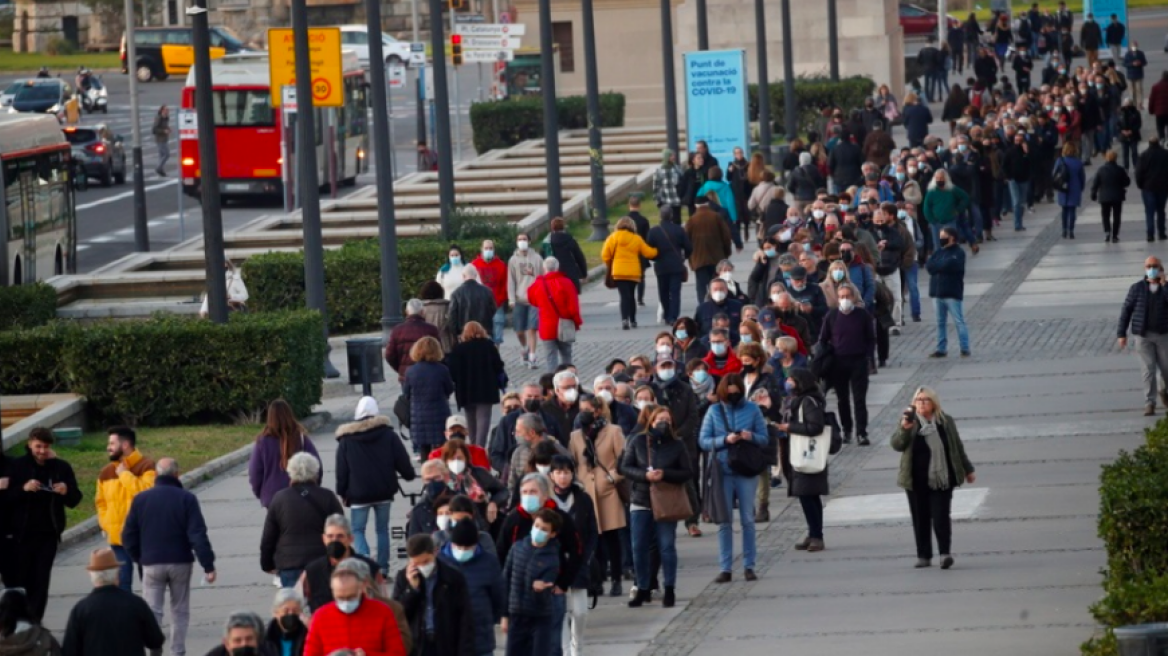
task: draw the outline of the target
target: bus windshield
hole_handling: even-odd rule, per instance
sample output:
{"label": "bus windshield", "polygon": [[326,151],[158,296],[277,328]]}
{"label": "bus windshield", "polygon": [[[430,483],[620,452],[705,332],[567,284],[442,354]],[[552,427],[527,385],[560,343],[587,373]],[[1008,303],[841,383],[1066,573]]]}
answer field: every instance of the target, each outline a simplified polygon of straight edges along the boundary
{"label": "bus windshield", "polygon": [[271,126],[275,124],[274,113],[270,101],[270,93],[266,90],[241,90],[237,91],[217,90],[213,92],[214,124],[218,127],[244,127]]}

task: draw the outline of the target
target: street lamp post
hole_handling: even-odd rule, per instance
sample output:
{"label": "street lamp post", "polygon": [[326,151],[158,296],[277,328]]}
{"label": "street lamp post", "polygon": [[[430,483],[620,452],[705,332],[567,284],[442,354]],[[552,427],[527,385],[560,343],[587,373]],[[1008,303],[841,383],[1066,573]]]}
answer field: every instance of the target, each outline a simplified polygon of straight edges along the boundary
{"label": "street lamp post", "polygon": [[[416,140],[420,143],[426,141],[425,90],[425,82],[424,77],[425,63],[417,68],[416,77],[416,91],[415,95],[416,105]],[[420,43],[420,32],[418,4],[419,0],[412,0],[411,4],[412,24],[412,43]],[[423,52],[423,62],[425,57]]]}
{"label": "street lamp post", "polygon": [[697,23],[698,39],[698,50],[705,51],[709,49],[708,24],[707,0],[696,0]]}
{"label": "street lamp post", "polygon": [[788,144],[794,140],[798,133],[795,91],[795,80],[793,60],[793,53],[790,0],[781,0],[781,12],[783,43],[784,75],[784,125]]}
{"label": "street lamp post", "polygon": [[663,78],[665,101],[665,116],[668,148],[680,159],[680,153],[676,91],[672,15],[672,6],[673,0],[660,0],[661,16],[661,30],[663,66]]}
{"label": "street lamp post", "polygon": [[124,0],[126,53],[127,69],[129,73],[129,89],[131,105],[132,135],[133,191],[135,251],[149,252],[149,246],[147,212],[145,201],[144,173],[141,129],[139,117],[139,103],[136,52],[134,33],[134,0]]}
{"label": "street lamp post", "polygon": [[829,39],[828,37],[829,53],[829,67],[830,77],[832,81],[839,81],[840,74],[839,69],[838,36],[838,23],[837,0],[827,0],[828,21]]}
{"label": "street lamp post", "polygon": [[541,77],[540,82],[543,99],[545,155],[548,175],[547,184],[547,210],[549,219],[562,216],[562,193],[560,175],[560,163],[558,133],[558,120],[556,103],[554,53],[550,0],[539,0],[539,13],[541,56]]}
{"label": "street lamp post", "polygon": [[441,231],[444,238],[451,238],[450,221],[455,201],[455,192],[453,174],[453,155],[450,126],[450,114],[445,57],[445,37],[442,22],[442,8],[445,0],[429,0],[433,68],[434,104],[438,165],[438,180],[439,186]]}
{"label": "street lamp post", "polygon": [[593,231],[588,241],[603,241],[609,234],[605,185],[603,166],[603,150],[601,130],[601,119],[593,5],[593,0],[582,0],[583,27],[588,121],[591,186],[591,223]]}
{"label": "street lamp post", "polygon": [[[195,0],[195,6],[188,10],[192,18],[192,41],[194,49],[195,81],[195,107],[198,129],[198,142],[205,269],[208,316],[215,323],[222,324],[227,322],[227,295],[224,280],[225,258],[222,221],[217,146],[215,135],[210,48],[210,34],[205,0]],[[132,59],[128,59],[132,81],[135,73]]]}
{"label": "street lamp post", "polygon": [[759,146],[765,162],[770,163],[771,157],[771,126],[766,33],[764,0],[755,0],[755,11],[758,70],[759,134]]}

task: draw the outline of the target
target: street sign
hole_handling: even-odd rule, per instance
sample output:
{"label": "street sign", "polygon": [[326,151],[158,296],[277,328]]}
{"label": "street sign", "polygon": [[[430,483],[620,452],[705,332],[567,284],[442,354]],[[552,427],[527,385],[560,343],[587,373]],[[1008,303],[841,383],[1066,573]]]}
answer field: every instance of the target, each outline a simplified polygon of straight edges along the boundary
{"label": "street sign", "polygon": [[387,69],[388,82],[389,88],[393,89],[404,88],[406,84],[406,70],[404,66],[394,66],[390,65]]}
{"label": "street sign", "polygon": [[426,62],[426,44],[423,42],[412,42],[410,49],[410,66],[424,65]]}
{"label": "street sign", "polygon": [[197,114],[192,110],[180,110],[178,117],[179,137],[180,141],[190,141],[198,139],[198,127]]}
{"label": "street sign", "polygon": [[423,99],[435,99],[434,86],[434,67],[427,67],[424,71],[424,82],[423,86],[424,92]]}
{"label": "street sign", "polygon": [[501,61],[508,62],[514,60],[514,50],[467,50],[464,54],[464,61],[467,63],[485,63]]}
{"label": "street sign", "polygon": [[521,39],[518,37],[498,37],[464,36],[462,40],[462,45],[467,49],[477,49],[498,50],[517,49],[521,47]]}
{"label": "street sign", "polygon": [[[309,28],[308,34],[312,83],[313,106],[340,107],[344,104],[340,28]],[[279,106],[281,99],[279,90],[285,85],[295,85],[295,59],[293,30],[288,28],[269,28],[268,33],[269,48],[270,84],[273,105]]]}
{"label": "street sign", "polygon": [[296,88],[294,85],[285,85],[282,89],[282,94],[281,98],[282,104],[282,111],[286,114],[293,114],[298,112],[298,106]]}
{"label": "street sign", "polygon": [[496,37],[515,36],[525,36],[526,26],[522,24],[507,24],[497,23],[495,24],[456,24],[454,28],[455,32],[464,36],[492,36]]}
{"label": "street sign", "polygon": [[480,24],[485,23],[485,17],[480,14],[470,14],[460,15],[456,14],[455,19],[456,23],[476,23]]}

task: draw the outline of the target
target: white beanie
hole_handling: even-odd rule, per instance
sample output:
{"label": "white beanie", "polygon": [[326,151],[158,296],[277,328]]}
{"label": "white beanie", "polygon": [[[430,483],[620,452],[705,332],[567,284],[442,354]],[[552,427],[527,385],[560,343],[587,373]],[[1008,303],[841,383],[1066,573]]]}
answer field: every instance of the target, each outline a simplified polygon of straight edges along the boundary
{"label": "white beanie", "polygon": [[802,166],[808,165],[812,163],[812,155],[808,152],[801,152],[799,158],[799,164]]}
{"label": "white beanie", "polygon": [[379,415],[380,413],[376,400],[370,396],[366,396],[361,398],[357,405],[353,420],[359,421],[363,419]]}

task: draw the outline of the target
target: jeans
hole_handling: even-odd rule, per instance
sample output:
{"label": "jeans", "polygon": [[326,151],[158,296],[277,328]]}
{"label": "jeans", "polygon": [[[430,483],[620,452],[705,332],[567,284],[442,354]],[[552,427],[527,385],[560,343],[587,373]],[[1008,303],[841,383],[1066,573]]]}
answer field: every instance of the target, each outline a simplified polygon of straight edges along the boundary
{"label": "jeans", "polygon": [[680,317],[681,307],[681,300],[682,274],[665,274],[657,273],[657,280],[659,301],[663,309],[665,321],[672,325]]}
{"label": "jeans", "polygon": [[1154,406],[1157,401],[1157,370],[1161,377],[1168,381],[1168,335],[1156,333],[1148,331],[1144,336],[1135,336],[1135,349],[1141,361],[1141,368],[1145,392],[1145,404]]}
{"label": "jeans", "polygon": [[1076,215],[1077,207],[1072,205],[1070,206],[1062,206],[1061,211],[1062,227],[1064,236],[1068,234],[1073,235],[1075,224],[1077,217]]}
{"label": "jeans", "polygon": [[1168,202],[1168,194],[1160,192],[1141,190],[1141,194],[1145,210],[1147,237],[1151,240],[1157,233],[1161,236],[1168,234],[1168,228],[1166,224],[1165,207]]}
{"label": "jeans", "polygon": [[636,300],[635,295],[638,282],[629,280],[616,280],[616,284],[619,295],[619,299],[620,311],[622,322],[636,322]]}
{"label": "jeans", "polygon": [[111,545],[111,549],[114,553],[119,563],[119,587],[128,592],[132,592],[133,572],[134,567],[131,559],[122,545]]}
{"label": "jeans", "polygon": [[1133,135],[1132,139],[1126,141],[1122,141],[1122,149],[1123,165],[1126,170],[1137,163],[1139,155],[1139,142]]}
{"label": "jeans", "polygon": [[698,268],[694,271],[696,284],[697,301],[699,305],[706,300],[709,284],[716,276],[716,265],[711,265]]}
{"label": "jeans", "polygon": [[[968,214],[971,226],[971,233],[979,243],[984,237],[985,221],[983,220],[982,207],[978,204],[972,203],[968,211]],[[993,227],[992,224],[988,227],[991,234],[992,234]]]}
{"label": "jeans", "polygon": [[497,345],[501,345],[504,340],[504,332],[506,320],[506,310],[505,306],[499,306],[496,311],[493,318],[493,331],[492,336],[493,340]]}
{"label": "jeans", "polygon": [[[868,414],[866,399],[869,383],[869,363],[867,355],[837,356],[830,376],[830,385],[835,390],[838,400],[837,407],[841,424],[844,432],[850,434],[854,426],[860,435],[867,435]],[[855,424],[853,424],[853,401],[855,414]]]}
{"label": "jeans", "polygon": [[382,572],[388,572],[390,555],[389,520],[391,508],[391,502],[387,501],[364,507],[355,507],[350,509],[350,516],[354,538],[353,548],[359,555],[370,556],[371,552],[366,537],[366,529],[370,512],[374,514],[377,555],[376,561]]}
{"label": "jeans", "polygon": [[948,344],[947,335],[947,327],[948,315],[952,314],[957,330],[960,348],[963,353],[970,351],[970,340],[967,326],[963,314],[963,300],[947,298],[934,298],[933,303],[937,321],[938,337],[937,352],[946,353]]}
{"label": "jeans", "polygon": [[908,498],[912,520],[918,559],[932,559],[932,536],[935,530],[939,553],[944,556],[950,554],[951,540],[951,524],[950,513],[953,489],[933,490],[926,485],[918,485],[914,482],[914,491],[906,491]]}
{"label": "jeans", "polygon": [[1122,202],[1114,202],[1112,203],[1101,203],[1102,219],[1105,232],[1109,237],[1118,237],[1121,222]]}
{"label": "jeans", "polygon": [[541,340],[543,345],[546,361],[547,373],[554,373],[560,363],[561,359],[566,363],[572,363],[572,356],[573,344],[554,339],[550,340]]}
{"label": "jeans", "polygon": [[1009,180],[1008,185],[1013,202],[1014,224],[1015,230],[1020,230],[1023,226],[1023,218],[1025,214],[1026,207],[1029,201],[1029,191],[1030,185],[1029,181],[1019,181]]}
{"label": "jeans", "polygon": [[277,573],[282,588],[292,588],[296,586],[304,570],[301,568],[296,569],[280,569]]}
{"label": "jeans", "polygon": [[[744,477],[724,472],[722,479],[723,493],[726,499],[726,506],[731,513],[727,522],[718,525],[719,560],[720,572],[731,572],[734,558],[733,547],[733,517],[732,510],[737,499],[739,518],[742,530],[743,569],[754,569],[756,557],[755,527],[753,502],[756,494],[755,486],[759,484],[758,477]],[[716,460],[710,466],[721,466],[720,462]]]}
{"label": "jeans", "polygon": [[159,627],[163,624],[165,591],[170,588],[171,632],[168,642],[172,656],[184,656],[186,652],[186,635],[190,619],[190,608],[189,599],[193,566],[190,562],[185,564],[164,564],[145,566],[143,570],[143,597],[156,617]]}
{"label": "jeans", "polygon": [[[649,545],[655,542],[658,547],[663,572],[662,583],[667,588],[675,587],[678,562],[676,547],[676,531],[678,522],[657,522],[654,518],[651,510],[632,510],[631,515],[631,526],[634,566],[638,590],[649,590],[653,573],[649,556]],[[750,502],[743,502],[744,506],[749,508],[753,523],[753,493]]]}
{"label": "jeans", "polygon": [[810,538],[823,540],[823,507],[822,498],[818,495],[814,496],[798,496],[808,527],[808,533]]}
{"label": "jeans", "polygon": [[506,656],[530,656],[534,654],[552,654],[553,650],[559,643],[557,639],[557,631],[562,629],[562,618],[558,615],[538,617],[516,614],[511,614],[509,618],[509,629],[506,636],[506,645],[505,652]]}
{"label": "jeans", "polygon": [[560,648],[555,653],[573,656],[580,656],[583,652],[583,638],[588,610],[589,600],[587,590],[574,588],[567,591],[563,596],[566,607]]}
{"label": "jeans", "polygon": [[159,158],[159,162],[157,168],[158,171],[163,171],[166,163],[170,157],[170,150],[169,141],[166,139],[159,139],[155,141],[158,148]]}
{"label": "jeans", "polygon": [[907,287],[912,317],[919,317],[921,313],[921,300],[918,281],[919,265],[915,260],[908,270],[902,270],[902,277]]}

